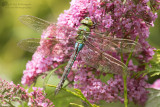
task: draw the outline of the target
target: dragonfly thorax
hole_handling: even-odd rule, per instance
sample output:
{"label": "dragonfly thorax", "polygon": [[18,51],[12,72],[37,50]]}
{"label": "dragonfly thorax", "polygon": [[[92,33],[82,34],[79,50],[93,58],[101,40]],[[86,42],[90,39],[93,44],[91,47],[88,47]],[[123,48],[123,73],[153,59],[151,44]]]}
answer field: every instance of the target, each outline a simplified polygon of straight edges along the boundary
{"label": "dragonfly thorax", "polygon": [[[86,24],[87,23],[83,23],[79,26],[77,34],[77,38],[76,38],[78,43],[80,43],[84,44],[85,41],[89,35],[89,33],[91,30],[90,31],[91,26]],[[83,20],[82,19],[82,21],[83,21]]]}
{"label": "dragonfly thorax", "polygon": [[89,34],[90,30],[90,29],[93,25],[93,21],[88,17],[84,18],[86,19],[81,20],[81,24],[78,29],[77,35],[77,39],[76,37],[78,43],[84,44],[85,41]]}

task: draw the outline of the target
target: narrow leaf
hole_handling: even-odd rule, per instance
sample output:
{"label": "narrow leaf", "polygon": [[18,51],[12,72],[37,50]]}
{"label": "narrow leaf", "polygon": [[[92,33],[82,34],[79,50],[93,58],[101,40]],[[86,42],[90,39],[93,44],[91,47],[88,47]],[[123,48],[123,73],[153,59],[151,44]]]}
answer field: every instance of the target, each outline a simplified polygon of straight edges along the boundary
{"label": "narrow leaf", "polygon": [[51,71],[45,78],[43,83],[43,87],[45,91],[45,87],[49,79],[53,73],[54,72],[63,67],[66,66],[67,63],[63,63],[65,64],[60,65],[56,68]]}

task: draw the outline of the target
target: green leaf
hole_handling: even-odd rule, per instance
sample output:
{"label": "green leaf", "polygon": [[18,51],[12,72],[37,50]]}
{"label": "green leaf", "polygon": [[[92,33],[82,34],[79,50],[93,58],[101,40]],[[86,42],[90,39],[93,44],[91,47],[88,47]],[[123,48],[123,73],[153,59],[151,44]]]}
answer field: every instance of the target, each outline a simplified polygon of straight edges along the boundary
{"label": "green leaf", "polygon": [[[74,88],[75,92],[65,89],[66,88],[61,88],[61,90],[64,90],[69,93],[79,98],[85,102],[91,107],[100,107],[94,104],[92,105],[83,94],[81,91],[82,90],[76,89],[75,90]],[[56,88],[56,86],[54,85],[47,84],[47,86]],[[74,104],[73,102],[72,104]],[[78,105],[78,104],[77,103],[77,105]]]}
{"label": "green leaf", "polygon": [[160,70],[159,72],[155,72],[155,73],[151,75],[151,77],[155,76],[160,75]]}
{"label": "green leaf", "polygon": [[159,55],[160,53],[160,49],[157,49],[153,51],[157,52]]}
{"label": "green leaf", "polygon": [[155,51],[155,54],[153,58],[148,64],[146,67],[147,73],[148,75],[150,72],[151,76],[150,74],[151,77],[158,75],[160,75],[160,49],[153,50]]}
{"label": "green leaf", "polygon": [[160,107],[160,90],[158,90],[150,88],[151,89],[148,89],[150,93],[148,98],[148,102],[147,100],[145,107]]}
{"label": "green leaf", "polygon": [[149,73],[148,71],[144,70],[145,71],[133,72],[131,73],[134,74],[130,77],[132,78],[136,78],[136,79],[140,77],[143,77]]}
{"label": "green leaf", "polygon": [[73,103],[69,103],[72,105],[74,105],[80,107],[84,107],[84,106]]}
{"label": "green leaf", "polygon": [[45,87],[48,82],[49,79],[53,73],[54,72],[63,67],[66,66],[67,63],[63,63],[65,64],[62,64],[57,67],[51,71],[50,72],[45,78],[43,83],[43,87],[45,91]]}
{"label": "green leaf", "polygon": [[151,66],[152,67],[148,66],[147,65],[146,70],[149,71],[147,72],[151,74],[151,77],[158,75],[160,75],[160,64],[155,62],[150,62]]}

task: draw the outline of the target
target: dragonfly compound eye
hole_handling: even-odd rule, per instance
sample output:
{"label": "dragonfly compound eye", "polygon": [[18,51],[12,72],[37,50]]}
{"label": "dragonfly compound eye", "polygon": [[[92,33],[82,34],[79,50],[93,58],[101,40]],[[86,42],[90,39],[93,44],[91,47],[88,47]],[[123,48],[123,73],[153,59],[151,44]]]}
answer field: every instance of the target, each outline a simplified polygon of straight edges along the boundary
{"label": "dragonfly compound eye", "polygon": [[92,22],[91,18],[87,17],[85,19],[81,20],[81,24],[84,24],[88,26],[93,26],[93,20]]}

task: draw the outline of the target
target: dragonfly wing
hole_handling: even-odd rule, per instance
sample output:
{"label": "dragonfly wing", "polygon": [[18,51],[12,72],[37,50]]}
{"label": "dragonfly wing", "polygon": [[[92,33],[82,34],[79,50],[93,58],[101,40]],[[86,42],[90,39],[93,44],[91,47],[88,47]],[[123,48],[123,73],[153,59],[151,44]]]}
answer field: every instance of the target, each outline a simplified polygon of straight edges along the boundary
{"label": "dragonfly wing", "polygon": [[38,38],[28,38],[30,39],[26,39],[19,41],[17,45],[19,45],[17,46],[24,50],[29,52],[34,53],[37,49],[37,48],[40,44],[40,39]]}
{"label": "dragonfly wing", "polygon": [[134,52],[141,51],[142,48],[140,44],[139,43],[129,39],[114,38],[112,37],[106,36],[103,34],[95,33],[97,34],[90,34],[90,37],[89,35],[88,39],[94,46],[98,46],[102,48],[101,49],[104,51],[119,52],[125,53]]}
{"label": "dragonfly wing", "polygon": [[47,39],[33,38],[28,38],[30,39],[26,39],[19,41],[17,45],[22,49],[32,53],[37,52],[46,56],[50,55],[52,50],[55,45],[56,44],[59,42],[54,39]]}
{"label": "dragonfly wing", "polygon": [[[72,37],[76,35],[77,34],[77,30],[75,28],[69,27],[65,25],[58,25],[54,23],[51,23],[49,22],[34,16],[26,15],[21,16],[19,18],[20,22],[21,22],[25,25],[32,29],[37,30],[35,31],[41,32],[45,30],[49,27],[49,30],[53,31],[51,32],[54,37],[58,36],[56,35],[61,35],[62,38],[62,35],[66,35],[70,37]],[[47,30],[46,33],[48,33]]]}
{"label": "dragonfly wing", "polygon": [[40,18],[28,15],[24,15],[19,17],[20,22],[32,29],[37,30],[35,31],[41,32],[47,28],[47,27],[51,25],[51,23],[42,19],[40,19]]}
{"label": "dragonfly wing", "polygon": [[60,41],[64,41],[66,40],[58,39],[52,38],[54,39],[46,38],[47,39],[40,38],[42,39],[38,38],[28,38],[30,39],[26,39],[19,41],[17,45],[22,49],[32,53],[36,52],[40,54],[43,54],[44,56],[57,55],[64,54],[71,55],[74,50],[75,39],[71,38],[68,39],[68,41],[69,41],[67,45],[65,45]]}
{"label": "dragonfly wing", "polygon": [[86,41],[85,46],[86,44],[86,49],[84,48],[80,54],[81,54],[82,59],[86,62],[87,62],[88,65],[90,65],[95,68],[101,70],[105,72],[108,72],[116,74],[122,74],[124,70],[125,71],[127,69],[126,65],[122,62],[108,54],[107,53],[92,45],[90,42]]}

